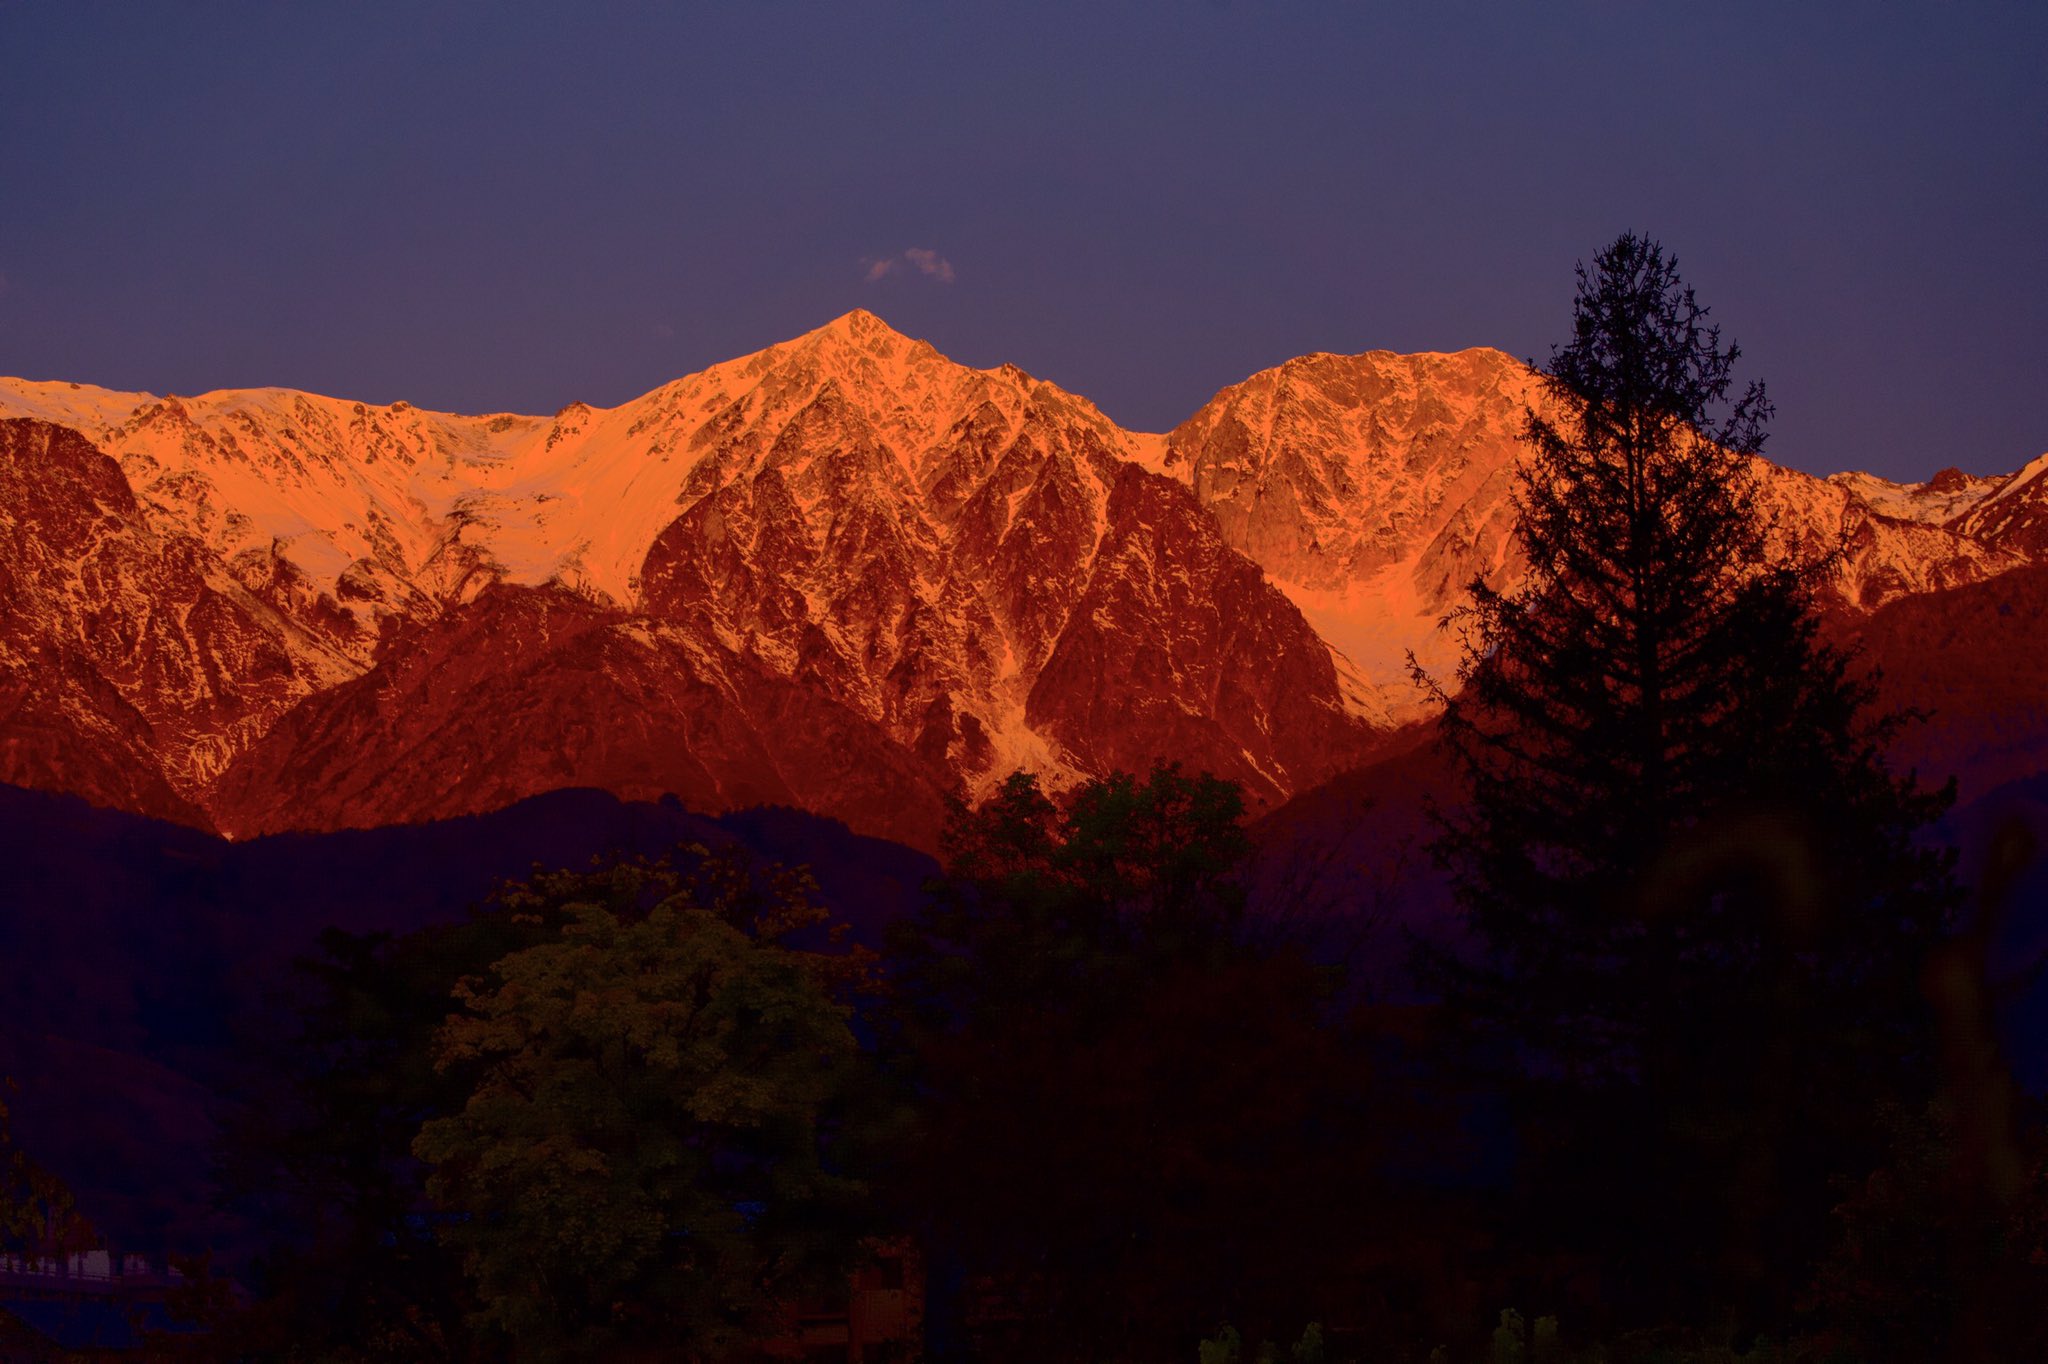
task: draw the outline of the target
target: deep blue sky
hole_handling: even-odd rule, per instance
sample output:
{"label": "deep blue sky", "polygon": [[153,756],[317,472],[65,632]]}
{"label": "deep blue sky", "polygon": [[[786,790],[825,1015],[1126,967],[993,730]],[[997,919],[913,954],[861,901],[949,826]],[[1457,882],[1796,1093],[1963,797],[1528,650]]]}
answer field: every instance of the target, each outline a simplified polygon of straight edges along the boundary
{"label": "deep blue sky", "polygon": [[2048,4],[1337,3],[800,5],[766,0],[675,10],[635,7],[65,3],[0,6],[0,372],[181,393],[263,383],[460,410],[549,411],[576,397],[605,405],[863,305],[974,365],[1011,361],[1093,398],[1124,425],[1161,430],[1246,373],[1309,350],[1500,348],[1539,358],[1566,332],[1574,263],[1626,228],[1661,237],[1779,403],[1771,453],[1794,466],[1922,476],[1945,464],[2004,472],[2048,446]]}

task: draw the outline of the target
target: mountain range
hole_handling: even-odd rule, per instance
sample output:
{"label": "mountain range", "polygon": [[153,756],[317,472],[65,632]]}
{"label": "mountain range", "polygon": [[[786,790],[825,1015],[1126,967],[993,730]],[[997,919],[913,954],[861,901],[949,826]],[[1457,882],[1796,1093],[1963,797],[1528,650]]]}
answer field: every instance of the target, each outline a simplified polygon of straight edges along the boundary
{"label": "mountain range", "polygon": [[[1429,710],[1407,661],[1448,674],[1457,641],[1440,623],[1476,576],[1503,587],[1518,580],[1511,497],[1527,411],[1547,406],[1540,375],[1504,353],[1305,355],[1228,387],[1167,434],[1124,431],[1087,400],[1009,366],[973,370],[857,311],[799,338],[682,378],[616,408],[463,416],[265,388],[162,398],[71,383],[0,379],[0,780],[242,837],[383,825],[486,812],[556,788],[597,787],[632,801],[672,794],[697,811],[789,804],[839,818],[858,831],[932,847],[950,794],[974,795],[1021,766],[1061,781],[1170,758],[1241,781],[1257,805],[1273,808],[1398,749]],[[2002,477],[1943,470],[1917,485],[1756,465],[1782,553],[1844,550],[1826,598],[1832,628],[1885,669],[1887,699],[1934,712],[1902,759],[1978,788],[2048,769],[2048,672],[2037,644],[2048,608],[2048,454]]]}

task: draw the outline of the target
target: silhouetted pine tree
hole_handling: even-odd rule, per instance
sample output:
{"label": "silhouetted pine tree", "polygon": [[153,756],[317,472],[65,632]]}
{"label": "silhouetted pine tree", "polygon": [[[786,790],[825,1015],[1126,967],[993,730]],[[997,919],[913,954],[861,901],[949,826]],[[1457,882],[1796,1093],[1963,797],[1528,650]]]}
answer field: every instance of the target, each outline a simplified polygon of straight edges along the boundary
{"label": "silhouetted pine tree", "polygon": [[1477,943],[1473,954],[1428,959],[1450,1005],[1515,1060],[1528,1202],[1520,1210],[1526,1235],[1593,1255],[1610,1304],[1662,1316],[1702,1309],[1748,1321],[1780,1311],[1822,1238],[1833,1176],[1868,1168],[1880,1101],[1926,1094],[1933,1062],[1916,973],[1955,904],[1947,858],[1913,842],[1951,797],[1889,774],[1882,753],[1904,717],[1873,712],[1874,683],[1821,637],[1812,593],[1834,562],[1773,559],[1753,462],[1771,409],[1759,384],[1731,397],[1736,357],[1658,244],[1626,234],[1580,270],[1572,338],[1547,365],[1548,415],[1530,413],[1517,510],[1530,577],[1513,593],[1473,583],[1457,694],[1445,696],[1444,740],[1469,784],[1469,805],[1447,820],[1438,845]]}

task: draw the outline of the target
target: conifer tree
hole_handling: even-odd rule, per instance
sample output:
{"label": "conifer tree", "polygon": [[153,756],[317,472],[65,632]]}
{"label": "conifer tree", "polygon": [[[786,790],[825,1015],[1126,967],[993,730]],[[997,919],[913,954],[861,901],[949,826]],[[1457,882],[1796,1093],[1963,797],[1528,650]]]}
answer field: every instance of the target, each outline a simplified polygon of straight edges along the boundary
{"label": "conifer tree", "polygon": [[1548,1229],[1598,1259],[1613,1299],[1659,1315],[1703,1305],[1751,1319],[1777,1311],[1824,1230],[1830,1178],[1867,1167],[1879,1103],[1926,1093],[1933,1061],[1916,976],[1955,902],[1946,859],[1914,841],[1950,798],[1887,771],[1883,752],[1905,717],[1876,711],[1874,679],[1823,636],[1815,599],[1835,561],[1787,558],[1761,508],[1756,459],[1771,409],[1761,384],[1734,389],[1737,356],[1657,243],[1625,234],[1579,270],[1571,340],[1547,364],[1544,410],[1530,413],[1516,508],[1527,583],[1509,592],[1474,582],[1455,694],[1442,687],[1444,743],[1469,787],[1464,811],[1447,817],[1438,844],[1475,944],[1470,953],[1427,959],[1448,1003],[1516,1061],[1525,1169]]}

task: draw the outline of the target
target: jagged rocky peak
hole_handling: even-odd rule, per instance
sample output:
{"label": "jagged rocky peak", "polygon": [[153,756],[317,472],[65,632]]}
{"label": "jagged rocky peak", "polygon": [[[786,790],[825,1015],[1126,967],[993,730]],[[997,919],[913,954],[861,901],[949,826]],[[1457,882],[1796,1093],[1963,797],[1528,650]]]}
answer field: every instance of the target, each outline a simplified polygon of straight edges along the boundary
{"label": "jagged rocky peak", "polygon": [[763,462],[777,466],[803,505],[815,500],[806,482],[821,468],[837,483],[862,463],[908,478],[907,495],[933,500],[929,510],[944,516],[963,499],[963,480],[979,481],[989,462],[1007,452],[1052,456],[1084,449],[1088,459],[1137,457],[1145,442],[1116,426],[1091,403],[1008,364],[984,371],[954,362],[928,343],[897,332],[873,314],[859,309],[807,334],[670,385],[660,400],[702,424],[689,438],[692,449],[703,452],[690,489],[697,494]]}
{"label": "jagged rocky peak", "polygon": [[1921,483],[1901,483],[1864,472],[1848,472],[1831,475],[1826,481],[1841,488],[1875,513],[1899,520],[1935,525],[1943,525],[1963,515],[1997,487],[2001,479],[1973,476],[1950,466]]}
{"label": "jagged rocky peak", "polygon": [[709,373],[733,370],[749,378],[772,374],[829,380],[834,378],[860,389],[893,386],[951,363],[927,342],[903,335],[871,312],[858,308],[793,339],[770,346],[752,355],[714,367]]}
{"label": "jagged rocky peak", "polygon": [[1425,695],[1407,679],[1410,650],[1432,668],[1448,668],[1456,647],[1437,623],[1475,575],[1501,580],[1513,572],[1511,490],[1527,410],[1541,399],[1539,377],[1501,351],[1476,349],[1452,353],[1312,354],[1287,361],[1221,391],[1167,437],[1163,469],[1185,482],[1214,517],[1228,543],[1258,563],[1339,655],[1346,689],[1360,713],[1395,721],[1421,714]]}
{"label": "jagged rocky peak", "polygon": [[644,608],[665,621],[710,621],[719,636],[782,674],[813,679],[918,753],[938,755],[972,785],[1020,765],[1061,770],[1060,749],[1026,721],[1025,700],[1089,587],[1116,480],[1138,443],[1089,404],[1012,367],[973,370],[857,311],[796,340],[707,372],[693,391],[703,423],[688,439],[695,456],[670,521],[650,547],[639,580]]}
{"label": "jagged rocky peak", "polygon": [[1184,478],[1223,524],[1228,537],[1279,577],[1318,589],[1334,589],[1419,554],[1440,526],[1442,512],[1477,495],[1515,457],[1525,412],[1538,395],[1538,380],[1523,366],[1498,350],[1477,349],[1449,354],[1396,355],[1382,350],[1353,355],[1316,354],[1293,359],[1224,390],[1169,436],[1166,468]]}
{"label": "jagged rocky peak", "polygon": [[1993,482],[1991,489],[1951,524],[1957,531],[2005,550],[2033,558],[2048,556],[2048,453],[2044,453],[2011,475]]}
{"label": "jagged rocky peak", "polygon": [[794,344],[819,348],[837,346],[885,358],[905,349],[936,356],[937,352],[925,342],[898,332],[876,314],[864,308],[855,308],[804,335]]}

